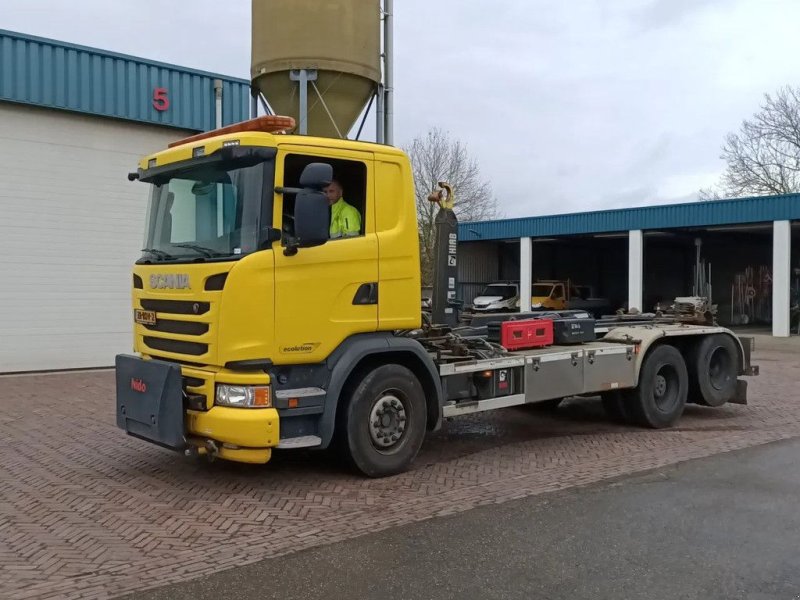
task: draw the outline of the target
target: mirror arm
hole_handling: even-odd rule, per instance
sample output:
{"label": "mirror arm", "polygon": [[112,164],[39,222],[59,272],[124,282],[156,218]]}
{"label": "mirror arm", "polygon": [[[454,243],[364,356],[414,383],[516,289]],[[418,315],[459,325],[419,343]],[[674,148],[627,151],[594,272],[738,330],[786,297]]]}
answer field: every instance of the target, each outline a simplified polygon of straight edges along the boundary
{"label": "mirror arm", "polygon": [[293,256],[297,254],[299,246],[298,240],[296,238],[287,236],[286,243],[283,252],[284,256]]}
{"label": "mirror arm", "polygon": [[304,191],[302,188],[288,187],[280,186],[276,186],[274,189],[275,193],[282,194],[297,194]]}

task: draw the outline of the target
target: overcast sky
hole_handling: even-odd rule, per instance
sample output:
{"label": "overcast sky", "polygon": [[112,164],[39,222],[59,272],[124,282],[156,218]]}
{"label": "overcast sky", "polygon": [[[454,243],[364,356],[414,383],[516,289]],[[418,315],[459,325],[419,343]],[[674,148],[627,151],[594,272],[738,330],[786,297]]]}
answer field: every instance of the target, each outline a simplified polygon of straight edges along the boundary
{"label": "overcast sky", "polygon": [[[514,217],[695,200],[698,188],[714,184],[723,168],[719,152],[724,135],[757,110],[764,94],[787,84],[800,85],[800,0],[572,0],[565,2],[534,0],[395,0],[396,111],[395,143],[402,146],[435,125],[466,143],[494,190],[505,216]],[[86,45],[249,79],[250,43],[250,0],[79,0],[2,0],[0,28]]]}

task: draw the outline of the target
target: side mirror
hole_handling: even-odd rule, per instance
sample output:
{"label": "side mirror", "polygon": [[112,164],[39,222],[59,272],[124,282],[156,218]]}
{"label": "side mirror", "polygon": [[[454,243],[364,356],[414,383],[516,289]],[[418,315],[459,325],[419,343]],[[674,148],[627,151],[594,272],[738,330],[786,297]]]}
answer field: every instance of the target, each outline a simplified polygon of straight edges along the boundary
{"label": "side mirror", "polygon": [[305,190],[298,193],[295,200],[294,215],[294,235],[297,247],[309,247],[321,245],[329,240],[330,213],[327,199],[325,195],[318,191]]}
{"label": "side mirror", "polygon": [[314,190],[321,190],[325,187],[330,184],[333,178],[333,170],[330,164],[324,163],[309,163],[303,170],[300,176],[299,183],[302,188],[310,188]]}

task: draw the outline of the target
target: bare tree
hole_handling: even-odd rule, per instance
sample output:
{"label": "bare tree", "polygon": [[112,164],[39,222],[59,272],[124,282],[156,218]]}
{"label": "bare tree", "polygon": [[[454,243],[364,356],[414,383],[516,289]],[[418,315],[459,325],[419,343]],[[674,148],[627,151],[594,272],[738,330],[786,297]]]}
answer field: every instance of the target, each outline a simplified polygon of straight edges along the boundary
{"label": "bare tree", "polygon": [[720,189],[713,187],[707,188],[701,188],[698,193],[698,200],[703,201],[721,200],[725,198],[724,194]]}
{"label": "bare tree", "polygon": [[482,179],[475,159],[470,156],[465,145],[458,140],[453,140],[448,133],[433,127],[423,136],[415,138],[406,150],[411,160],[414,179],[419,232],[422,278],[423,285],[432,285],[434,254],[434,222],[438,207],[427,199],[430,192],[438,188],[438,181],[447,181],[453,188],[456,202],[454,209],[459,221],[472,221],[490,219],[498,216],[497,202],[493,195],[490,183]]}
{"label": "bare tree", "polygon": [[727,135],[721,157],[727,165],[719,190],[700,190],[701,199],[715,199],[722,195],[728,197],[755,196],[800,192],[800,88],[783,87],[774,95],[767,94],[759,112],[754,115],[752,119],[743,121],[740,132]]}

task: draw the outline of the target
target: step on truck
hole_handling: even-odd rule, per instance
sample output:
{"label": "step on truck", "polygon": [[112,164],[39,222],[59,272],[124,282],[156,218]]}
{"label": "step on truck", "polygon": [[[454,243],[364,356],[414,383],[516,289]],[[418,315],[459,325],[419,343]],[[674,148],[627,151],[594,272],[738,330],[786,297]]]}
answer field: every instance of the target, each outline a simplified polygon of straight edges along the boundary
{"label": "step on truck", "polygon": [[[412,173],[408,157],[396,148],[372,143],[292,135],[292,118],[267,116],[177,141],[164,150],[143,158],[128,178],[151,187],[143,249],[132,270],[133,353],[116,356],[116,416],[118,427],[134,437],[178,452],[247,463],[268,463],[274,450],[338,447],[361,474],[374,477],[396,474],[411,466],[427,432],[438,429],[446,418],[488,410],[550,402],[572,396],[599,396],[610,417],[643,427],[666,428],[678,421],[688,401],[717,407],[727,402],[746,403],[746,379],[758,371],[750,363],[751,342],[722,327],[664,323],[611,326],[600,341],[511,350],[482,336],[467,336],[451,321],[456,249],[451,192],[440,196],[444,268],[435,286],[432,317],[422,318],[419,301],[420,277],[418,234]],[[343,200],[360,212],[360,230],[344,237],[331,230],[329,201],[324,192],[335,180]]]}

